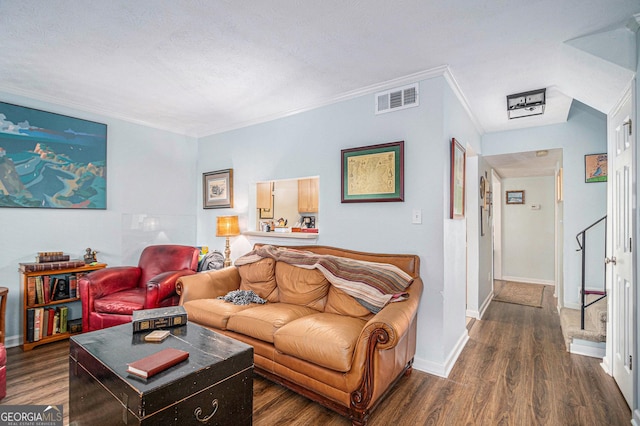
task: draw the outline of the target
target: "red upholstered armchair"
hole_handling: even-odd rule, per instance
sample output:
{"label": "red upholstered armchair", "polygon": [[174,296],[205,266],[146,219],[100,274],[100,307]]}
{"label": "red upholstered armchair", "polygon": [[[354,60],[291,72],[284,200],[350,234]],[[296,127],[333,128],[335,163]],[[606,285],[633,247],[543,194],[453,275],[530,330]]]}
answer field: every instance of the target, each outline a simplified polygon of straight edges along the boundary
{"label": "red upholstered armchair", "polygon": [[132,321],[133,310],[147,309],[177,305],[179,300],[175,290],[175,282],[181,276],[193,274],[197,271],[199,250],[195,247],[176,245],[157,245],[146,247],[141,254],[138,266],[109,267],[89,273],[79,280],[78,287],[82,304],[82,332],[97,330]]}

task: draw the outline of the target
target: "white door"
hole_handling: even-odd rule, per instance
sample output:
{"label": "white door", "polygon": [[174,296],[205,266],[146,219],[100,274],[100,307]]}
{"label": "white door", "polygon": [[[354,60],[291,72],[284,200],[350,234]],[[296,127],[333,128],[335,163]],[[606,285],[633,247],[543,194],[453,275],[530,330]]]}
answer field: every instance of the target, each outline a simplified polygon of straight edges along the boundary
{"label": "white door", "polygon": [[612,191],[612,251],[607,259],[612,278],[610,295],[612,311],[609,316],[612,322],[612,338],[611,343],[613,352],[612,367],[613,376],[616,381],[628,404],[632,406],[633,383],[631,354],[634,343],[633,334],[633,273],[631,248],[633,231],[632,190],[632,161],[635,124],[631,120],[631,98],[630,93],[623,102],[620,109],[613,116],[609,123],[611,135],[610,141],[615,146],[610,146],[609,155],[613,157],[609,162],[613,167],[613,173],[609,173],[609,179],[613,178]]}

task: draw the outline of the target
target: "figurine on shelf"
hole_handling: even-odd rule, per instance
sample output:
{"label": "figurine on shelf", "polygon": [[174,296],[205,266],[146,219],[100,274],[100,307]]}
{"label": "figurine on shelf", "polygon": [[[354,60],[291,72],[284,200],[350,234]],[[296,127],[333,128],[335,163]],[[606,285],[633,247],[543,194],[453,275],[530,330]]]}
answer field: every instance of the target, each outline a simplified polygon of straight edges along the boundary
{"label": "figurine on shelf", "polygon": [[97,261],[96,257],[97,251],[92,251],[91,248],[87,248],[85,252],[84,259],[85,264],[89,264],[97,262]]}

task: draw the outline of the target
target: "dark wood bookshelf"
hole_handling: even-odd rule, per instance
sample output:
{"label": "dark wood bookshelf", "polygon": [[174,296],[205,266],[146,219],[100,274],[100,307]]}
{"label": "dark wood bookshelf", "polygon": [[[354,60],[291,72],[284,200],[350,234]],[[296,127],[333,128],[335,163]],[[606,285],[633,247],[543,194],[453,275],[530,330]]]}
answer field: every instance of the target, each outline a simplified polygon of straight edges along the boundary
{"label": "dark wood bookshelf", "polygon": [[[67,339],[72,335],[77,333],[66,332],[45,336],[36,341],[28,342],[28,321],[27,310],[33,308],[45,308],[80,301],[79,297],[61,299],[57,300],[50,300],[46,303],[42,303],[28,304],[28,280],[32,277],[37,277],[67,275],[81,273],[86,273],[105,268],[107,265],[103,263],[96,263],[74,268],[54,269],[43,271],[31,271],[27,272],[20,270],[23,292],[22,296],[23,302],[23,342],[21,346],[23,351],[28,351],[38,346],[49,343],[62,340]],[[71,320],[71,317],[66,320]]]}

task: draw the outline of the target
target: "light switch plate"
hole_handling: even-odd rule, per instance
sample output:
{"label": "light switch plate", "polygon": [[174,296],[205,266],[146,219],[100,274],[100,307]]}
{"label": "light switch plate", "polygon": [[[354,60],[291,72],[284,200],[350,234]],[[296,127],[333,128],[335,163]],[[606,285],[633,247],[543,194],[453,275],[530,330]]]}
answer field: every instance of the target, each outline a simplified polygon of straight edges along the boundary
{"label": "light switch plate", "polygon": [[412,214],[412,223],[415,224],[421,224],[422,222],[422,213],[421,209],[413,209]]}

